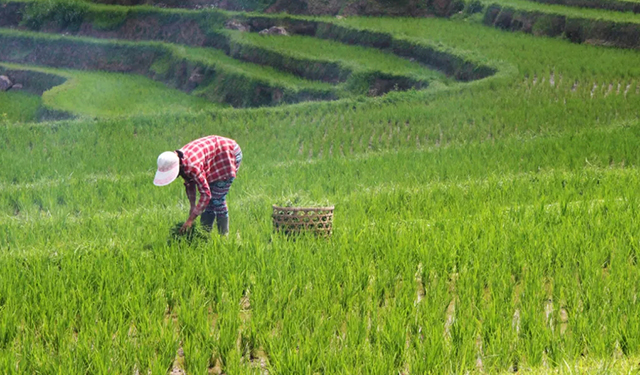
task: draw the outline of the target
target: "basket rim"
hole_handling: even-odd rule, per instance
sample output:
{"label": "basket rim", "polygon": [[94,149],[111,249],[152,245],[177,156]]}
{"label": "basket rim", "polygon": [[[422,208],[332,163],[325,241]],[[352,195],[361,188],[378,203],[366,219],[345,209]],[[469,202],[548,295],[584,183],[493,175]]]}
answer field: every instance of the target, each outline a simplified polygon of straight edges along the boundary
{"label": "basket rim", "polygon": [[325,211],[331,211],[335,209],[335,206],[315,207],[284,207],[273,204],[272,208],[276,210],[291,211],[316,211],[320,210]]}

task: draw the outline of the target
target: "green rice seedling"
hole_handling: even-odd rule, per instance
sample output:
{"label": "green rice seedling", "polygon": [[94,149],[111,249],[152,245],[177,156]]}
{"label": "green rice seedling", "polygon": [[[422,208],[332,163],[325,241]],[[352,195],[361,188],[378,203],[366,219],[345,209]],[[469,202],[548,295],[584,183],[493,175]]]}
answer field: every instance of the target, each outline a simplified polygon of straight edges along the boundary
{"label": "green rice seedling", "polygon": [[[82,116],[91,116],[110,117],[128,115],[135,113],[142,114],[156,113],[170,111],[180,112],[185,111],[195,111],[222,107],[208,102],[204,99],[187,95],[176,90],[169,89],[161,84],[141,76],[99,72],[86,72],[35,67],[11,64],[3,64],[2,66],[53,74],[67,78],[66,82],[45,92],[42,97],[37,103],[49,109],[63,111]],[[37,112],[23,119],[24,122],[37,120]],[[22,105],[30,102],[27,100],[19,100]],[[12,105],[12,113],[19,107]],[[14,95],[29,95],[19,93]]]}
{"label": "green rice seedling", "polygon": [[35,95],[15,91],[13,92],[0,92],[0,124],[7,124],[19,122],[31,122],[37,120],[38,111],[42,105],[42,99]]}
{"label": "green rice seedling", "polygon": [[173,225],[170,231],[170,236],[167,242],[169,245],[175,242],[185,242],[189,244],[196,243],[203,241],[206,241],[210,239],[210,234],[200,227],[199,225],[195,224],[190,228],[183,233],[180,233],[180,231],[184,223],[185,222],[180,222]]}

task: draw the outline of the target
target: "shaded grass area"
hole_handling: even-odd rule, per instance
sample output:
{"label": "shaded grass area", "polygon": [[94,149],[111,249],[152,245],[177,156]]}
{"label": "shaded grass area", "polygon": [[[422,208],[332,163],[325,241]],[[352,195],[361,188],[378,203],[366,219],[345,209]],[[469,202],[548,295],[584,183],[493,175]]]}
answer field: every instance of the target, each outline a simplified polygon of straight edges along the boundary
{"label": "shaded grass area", "polygon": [[22,85],[21,89],[11,89],[10,91],[0,93],[3,97],[0,103],[0,112],[3,124],[14,123],[44,121],[66,119],[73,116],[66,112],[47,107],[42,100],[42,94],[46,91],[56,86],[64,83],[66,79],[59,75],[51,74],[25,69],[23,69],[19,66],[3,64],[0,63],[0,74],[8,76],[13,83]]}
{"label": "shaded grass area", "polygon": [[[468,51],[459,49],[454,46],[437,43],[424,39],[408,39],[399,34],[364,28],[356,27],[338,22],[335,18],[319,17],[308,17],[281,15],[233,14],[232,20],[244,22],[254,31],[275,26],[285,27],[290,33],[295,35],[312,36],[316,38],[336,42],[344,45],[364,47],[368,50],[376,49],[420,64],[424,67],[433,71],[441,72],[459,81],[467,82],[490,77],[499,72],[503,72],[509,68],[501,65],[494,61],[489,61]],[[239,45],[246,48],[246,44],[234,45],[228,42],[231,46],[222,44],[221,48],[230,49],[235,56]],[[331,58],[325,56],[325,60]],[[243,48],[240,49],[241,56]]]}
{"label": "shaded grass area", "polygon": [[189,95],[175,89],[171,89],[160,83],[138,75],[100,72],[92,72],[64,71],[70,74],[70,80],[66,83],[49,90],[43,97],[45,103],[50,107],[81,115],[103,117],[159,114],[171,112],[197,112],[203,110],[211,110],[225,106],[209,102],[203,98]]}
{"label": "shaded grass area", "polygon": [[[508,30],[521,30],[535,35],[552,36],[563,36],[574,42],[580,43],[584,42],[630,48],[639,48],[640,26],[634,14],[540,4],[523,0],[505,0],[501,2],[469,3],[467,12],[484,12],[484,23]],[[121,38],[129,38],[121,34],[131,32],[131,25],[126,25],[137,17],[146,20],[136,29],[143,34],[134,37],[142,39],[157,39],[161,37],[157,29],[147,26],[154,24],[160,28],[167,27],[174,32],[165,34],[175,42],[191,44],[204,42],[209,45],[220,43],[212,30],[222,27],[225,19],[246,16],[238,13],[209,10],[200,12],[181,10],[160,10],[149,7],[107,7],[79,2],[82,4],[77,25],[70,29],[66,22],[62,22],[56,12],[47,15],[59,29],[77,32],[79,28],[85,33],[115,32]],[[305,17],[273,16],[254,15],[247,17],[265,25],[263,21],[269,19],[276,23],[292,23],[307,29],[319,26],[330,29],[341,24],[334,19]],[[354,30],[340,30],[341,36],[358,43],[366,43],[370,38],[381,37],[385,40],[389,35],[374,34],[368,35],[360,35]],[[185,34],[196,33],[188,38],[178,35],[175,20],[179,20],[186,25]],[[438,63],[426,62],[431,66],[438,66],[452,59],[452,56],[438,56]],[[393,48],[394,52],[403,55],[412,49],[402,45],[402,49]],[[439,51],[439,53],[430,52],[431,58],[439,54],[447,54],[455,51]],[[457,74],[455,68],[447,74]],[[468,72],[463,75],[463,80],[467,80]],[[480,76],[485,76],[492,73],[484,73]],[[471,19],[479,19],[476,15]]]}
{"label": "shaded grass area", "polygon": [[483,24],[490,26],[494,26],[503,30],[512,31],[522,31],[539,36],[564,37],[575,43],[584,43],[626,48],[639,49],[640,25],[636,16],[631,13],[612,12],[590,9],[582,9],[557,5],[548,5],[520,0],[505,0],[488,4],[484,13]]}
{"label": "shaded grass area", "polygon": [[499,0],[495,1],[486,1],[487,5],[493,3],[511,7],[522,10],[556,14],[565,16],[568,18],[593,19],[591,20],[636,24],[640,25],[640,21],[636,15],[630,12],[620,12],[597,9],[587,9],[561,5],[551,4],[541,4],[533,1],[521,0]]}
{"label": "shaded grass area", "polygon": [[212,103],[202,98],[191,96],[177,90],[171,89],[160,83],[139,75],[57,69],[11,64],[0,64],[6,68],[27,70],[61,76],[67,79],[63,84],[56,86],[43,93],[42,99],[38,102],[51,110],[68,112],[75,115],[91,117],[108,117],[166,113],[173,112],[195,112],[207,109],[223,108],[222,105]]}
{"label": "shaded grass area", "polygon": [[295,88],[322,91],[331,91],[332,87],[330,84],[306,80],[289,73],[274,68],[270,66],[265,66],[239,61],[227,55],[223,52],[217,49],[192,47],[175,45],[171,47],[176,55],[194,62],[199,62],[209,65],[219,66],[223,69],[240,74],[244,74],[253,79],[258,80],[264,80],[272,84],[295,89]]}
{"label": "shaded grass area", "polygon": [[[639,49],[640,24],[636,16],[631,13],[610,12],[593,9],[581,9],[556,5],[539,4],[523,0],[506,0],[499,2],[473,2],[469,3],[465,14],[453,18],[464,28],[466,24],[478,22],[507,31],[521,31],[538,36],[560,37],[565,38],[575,43],[584,43],[623,48]],[[385,26],[381,29],[367,28],[366,24],[386,24],[385,18],[376,18],[354,17],[344,20],[326,20],[336,25],[347,25],[351,27],[361,27],[372,32],[388,30]],[[415,29],[408,29],[396,28],[397,33],[393,33],[396,37],[408,33],[427,33],[431,30],[421,29],[418,24],[414,24]],[[419,19],[406,18],[406,26],[413,22],[420,22]],[[463,35],[454,31],[451,36]],[[400,19],[396,18],[392,23]]]}
{"label": "shaded grass area", "polygon": [[600,9],[610,10],[622,12],[627,12],[640,13],[640,2],[633,0],[607,0],[603,1],[595,0],[530,0],[541,3],[562,5],[576,7]]}
{"label": "shaded grass area", "polygon": [[4,92],[0,92],[0,122],[31,122],[37,120],[37,113],[42,105],[42,100],[40,96],[24,92],[19,92],[15,91]]}
{"label": "shaded grass area", "polygon": [[[375,80],[384,80],[386,85],[392,88],[396,86],[401,90],[426,87],[430,78],[439,74],[429,70],[434,67],[465,81],[482,78],[495,73],[495,67],[480,66],[462,56],[455,55],[455,51],[441,50],[432,46],[413,46],[404,41],[394,41],[390,35],[382,35],[388,44],[395,44],[387,50],[427,65],[431,68],[398,58],[390,53],[382,53],[374,49],[349,46],[361,44],[365,46],[380,48],[370,45],[371,39],[381,35],[337,28],[333,24],[300,17],[266,17],[250,16],[251,22],[261,24],[272,22],[290,22],[304,28],[324,28],[316,36],[337,41],[331,42],[309,39],[314,48],[306,48],[306,53],[302,54],[295,48],[266,48],[237,35],[233,38],[228,37],[234,33],[221,30],[224,19],[238,16],[234,13],[213,11],[154,10],[148,7],[139,8],[92,6],[83,3],[73,14],[79,14],[76,24],[70,25],[60,12],[64,10],[53,9],[36,16],[43,21],[35,24],[26,17],[21,23],[35,30],[39,30],[46,24],[45,31],[65,31],[93,37],[141,40],[160,40],[192,46],[214,46],[239,59],[269,66],[307,78],[332,82],[346,80],[353,70],[349,85],[338,90],[337,95],[368,93],[365,86],[376,89],[378,96],[390,90],[379,90],[380,83]],[[323,45],[325,50],[329,48],[339,53],[339,59],[310,53]],[[269,71],[265,70],[260,74],[270,76]],[[309,44],[304,42],[300,46]]]}
{"label": "shaded grass area", "polygon": [[379,72],[389,75],[407,76],[420,80],[428,81],[436,79],[444,79],[444,74],[431,70],[416,62],[400,58],[396,55],[375,49],[348,45],[332,41],[297,35],[287,37],[277,36],[263,36],[256,33],[228,32],[232,35],[232,41],[249,43],[287,55],[298,56],[311,60],[335,62],[354,72]]}

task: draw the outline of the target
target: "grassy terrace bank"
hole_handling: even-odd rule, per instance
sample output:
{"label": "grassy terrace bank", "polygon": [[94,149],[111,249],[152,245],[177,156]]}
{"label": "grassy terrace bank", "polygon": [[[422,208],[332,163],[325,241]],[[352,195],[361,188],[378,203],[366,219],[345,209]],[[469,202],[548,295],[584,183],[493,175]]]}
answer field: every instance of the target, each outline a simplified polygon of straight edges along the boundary
{"label": "grassy terrace bank", "polygon": [[483,23],[487,25],[510,31],[521,31],[539,36],[564,37],[575,43],[586,43],[636,49],[640,47],[640,20],[633,13],[624,13],[591,9],[581,9],[568,6],[539,4],[539,3],[522,0],[500,0],[500,1],[485,2]]}
{"label": "grassy terrace bank", "polygon": [[427,40],[431,43],[449,46],[462,51],[468,51],[482,60],[498,62],[503,69],[514,68],[518,77],[531,77],[535,74],[548,76],[554,71],[571,80],[609,79],[603,77],[616,77],[620,79],[634,80],[640,73],[638,52],[634,50],[604,49],[594,46],[574,45],[562,40],[546,38],[537,39],[523,33],[504,33],[499,30],[481,27],[474,23],[461,20],[431,19],[427,21],[410,18],[387,19],[381,18],[350,18],[336,22],[349,28],[362,29],[391,34],[398,38],[414,41]]}
{"label": "grassy terrace bank", "polygon": [[540,3],[562,5],[583,8],[589,8],[615,11],[622,12],[627,12],[640,13],[640,2],[633,0],[607,0],[603,1],[595,0],[532,0]]}
{"label": "grassy terrace bank", "polygon": [[54,74],[30,70],[23,67],[0,64],[0,75],[9,76],[13,83],[23,85],[22,89],[14,89],[7,92],[0,92],[0,123],[29,122],[62,119],[70,117],[70,114],[57,109],[50,108],[43,103],[42,96],[44,92],[56,86],[63,84],[66,80],[63,76]]}
{"label": "grassy terrace bank", "polygon": [[66,70],[23,65],[0,63],[0,74],[3,71],[18,82],[22,82],[25,91],[36,94],[43,98],[38,102],[42,105],[35,113],[35,119],[44,120],[73,116],[96,117],[114,117],[135,114],[141,115],[158,114],[174,112],[184,113],[218,109],[226,107],[218,104],[168,88],[164,85],[139,75],[90,71]]}
{"label": "grassy terrace bank", "polygon": [[[386,54],[372,49],[357,48],[319,41],[309,41],[325,48],[337,48],[341,53],[330,60],[317,54],[302,54],[296,46],[296,40],[269,46],[249,35],[243,37],[222,29],[223,20],[242,16],[237,14],[215,11],[159,10],[147,7],[108,7],[82,4],[73,9],[78,16],[72,21],[61,21],[57,14],[68,10],[55,8],[29,16],[29,4],[24,19],[7,10],[6,18],[13,18],[15,26],[22,24],[34,30],[69,32],[81,36],[135,40],[160,40],[192,46],[220,48],[233,57],[292,72],[302,77],[330,81],[349,81],[346,86],[338,89],[338,97],[346,93],[359,94],[370,92],[366,87],[381,95],[395,86],[401,89],[426,87],[431,79],[438,76],[428,69],[437,69],[460,80],[468,81],[486,77],[495,73],[496,67],[484,65],[454,51],[435,46],[419,45],[396,39],[389,35],[345,29],[328,22],[302,18],[280,18],[252,16],[249,20],[254,27],[268,27],[274,23],[291,25],[294,35],[301,27],[306,29],[306,36],[311,29],[317,31],[314,36],[349,44],[355,44],[388,50]],[[360,62],[367,60],[384,60],[385,64],[371,65],[358,68]],[[421,66],[400,59],[392,54],[412,59],[425,65]],[[377,86],[381,80],[388,82],[384,91]],[[369,43],[377,38],[381,43]],[[15,8],[17,3],[8,3]]]}
{"label": "grassy terrace bank", "polygon": [[229,49],[234,57],[280,67],[310,79],[334,82],[342,82],[354,92],[365,93],[375,90],[385,93],[393,89],[405,90],[409,88],[426,88],[430,82],[437,80],[445,81],[445,75],[427,68],[414,61],[405,60],[391,53],[384,53],[377,49],[343,44],[307,36],[294,35],[289,37],[262,36],[257,33],[225,32],[229,39]]}
{"label": "grassy terrace bank", "polygon": [[21,92],[12,92],[0,92],[0,122],[33,122],[39,120],[41,117],[37,115],[42,106],[42,99],[37,95]]}
{"label": "grassy terrace bank", "polygon": [[554,12],[565,16],[569,18],[589,19],[624,24],[640,24],[640,21],[635,14],[628,12],[620,12],[592,9],[586,9],[575,7],[551,4],[544,4],[533,1],[521,0],[500,0],[496,1],[486,1],[485,4],[498,4],[506,6],[510,6],[527,11]]}
{"label": "grassy terrace bank", "polygon": [[[320,37],[328,37],[341,42],[368,45],[367,41],[382,40],[383,45],[390,36],[377,33],[362,34],[351,30],[341,30],[332,19],[301,17],[252,15],[246,18],[243,14],[210,9],[198,11],[179,9],[160,9],[148,6],[128,7],[106,6],[81,2],[66,3],[66,6],[43,5],[36,2],[42,10],[33,12],[23,23],[34,29],[53,27],[92,36],[144,39],[172,38],[172,42],[186,43],[191,45],[204,43],[217,46],[224,45],[217,34],[209,31],[222,27],[227,19],[234,18],[249,19],[258,31],[272,24],[285,24],[306,34],[312,33]],[[501,0],[497,1],[468,2],[465,9],[467,13],[483,12],[485,24],[509,30],[520,30],[537,35],[564,36],[576,43],[586,42],[604,44],[627,48],[637,48],[639,22],[633,13],[579,8],[570,6],[550,5],[523,0]],[[22,19],[18,11],[33,2],[26,2],[1,0],[8,5],[0,10],[4,23],[17,25]],[[451,74],[457,74],[432,56],[430,61],[420,61]],[[411,48],[392,48],[393,52],[402,55],[411,54]],[[74,16],[67,19],[55,15],[72,9]],[[181,33],[176,33],[176,24],[181,24]],[[315,31],[319,27],[326,31],[320,34]],[[624,1],[623,4],[638,4]]]}
{"label": "grassy terrace bank", "polygon": [[[330,40],[344,44],[361,46],[379,49],[422,64],[431,68],[442,72],[460,81],[472,81],[489,77],[501,70],[506,71],[508,67],[501,66],[495,61],[487,61],[468,51],[456,49],[446,45],[432,43],[428,40],[407,39],[400,34],[394,34],[346,23],[334,18],[325,18],[296,17],[277,15],[263,15],[234,13],[232,19],[246,24],[254,31],[276,26],[283,26],[293,34]],[[230,48],[227,44],[221,48]],[[364,18],[374,20],[377,18]],[[253,38],[249,35],[246,39]]]}
{"label": "grassy terrace bank", "polygon": [[[290,75],[272,69],[236,61],[221,52],[181,46],[159,42],[138,42],[114,41],[82,37],[72,37],[12,30],[8,29],[0,29],[0,39],[7,48],[0,52],[0,59],[7,62],[47,65],[51,67],[96,70],[141,74],[188,92],[192,91],[213,101],[229,104],[237,107],[267,105],[313,99],[330,99],[335,97],[330,85],[305,81]],[[233,85],[225,84],[234,81]]]}

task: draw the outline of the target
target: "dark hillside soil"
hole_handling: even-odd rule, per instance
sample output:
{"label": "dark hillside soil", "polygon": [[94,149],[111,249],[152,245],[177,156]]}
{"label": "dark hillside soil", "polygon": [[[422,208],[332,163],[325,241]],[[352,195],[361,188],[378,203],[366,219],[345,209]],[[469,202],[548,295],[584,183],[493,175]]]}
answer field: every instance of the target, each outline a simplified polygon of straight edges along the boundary
{"label": "dark hillside soil", "polygon": [[9,3],[7,4],[0,4],[0,27],[6,27],[17,26],[20,22],[22,18],[22,11],[24,8],[24,3]]}
{"label": "dark hillside soil", "polygon": [[551,13],[544,13],[537,11],[529,11],[516,9],[498,4],[493,4],[485,8],[483,19],[483,23],[488,26],[492,26],[507,31],[515,32],[520,31],[538,36],[563,37],[574,43],[582,43],[623,48],[640,49],[640,24],[633,22],[612,21],[603,19],[595,19]]}
{"label": "dark hillside soil", "polygon": [[416,0],[337,0],[188,0],[184,1],[178,0],[92,0],[97,3],[119,5],[153,5],[157,6],[195,9],[208,8],[216,8],[235,11],[255,11],[269,13],[281,13],[315,15],[334,15],[353,16],[357,15],[378,16],[399,16],[422,17],[435,15],[440,16],[449,16],[461,10],[464,6],[461,0],[428,0],[424,1]]}
{"label": "dark hillside soil", "polygon": [[9,77],[12,82],[21,84],[23,87],[19,90],[36,95],[41,95],[46,91],[54,87],[62,84],[66,82],[66,78],[51,74],[26,70],[22,70],[6,69],[0,66],[0,75],[5,75]]}

